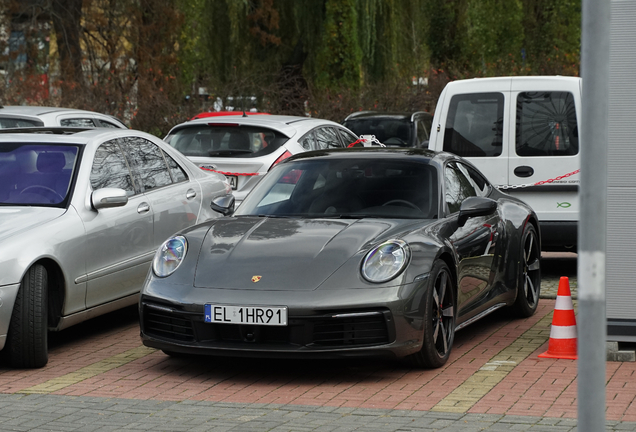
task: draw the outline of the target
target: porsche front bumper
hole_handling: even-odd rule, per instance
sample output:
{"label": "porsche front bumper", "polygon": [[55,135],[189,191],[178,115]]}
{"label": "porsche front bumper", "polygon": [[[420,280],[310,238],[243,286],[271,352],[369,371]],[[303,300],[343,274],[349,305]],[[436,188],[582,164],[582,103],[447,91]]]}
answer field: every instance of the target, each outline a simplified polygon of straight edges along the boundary
{"label": "porsche front bumper", "polygon": [[[422,340],[421,299],[426,284],[421,281],[408,285],[385,288],[300,291],[248,291],[182,287],[162,283],[152,284],[144,290],[140,299],[140,313],[141,335],[144,345],[172,352],[232,356],[313,358],[334,358],[367,356],[402,357],[420,350]],[[206,303],[264,305],[285,305],[288,309],[288,326],[277,326],[208,323],[204,321],[204,307]]]}

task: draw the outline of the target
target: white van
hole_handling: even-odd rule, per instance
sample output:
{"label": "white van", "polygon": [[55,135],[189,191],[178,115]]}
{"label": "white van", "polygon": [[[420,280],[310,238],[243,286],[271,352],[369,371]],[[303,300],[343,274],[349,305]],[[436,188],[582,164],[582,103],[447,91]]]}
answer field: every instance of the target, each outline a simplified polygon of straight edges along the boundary
{"label": "white van", "polygon": [[578,189],[580,181],[580,148],[578,134],[581,115],[581,79],[577,77],[551,76],[526,76],[518,77],[478,78],[449,82],[441,94],[435,111],[429,149],[448,151],[464,157],[473,163],[500,189],[525,201],[533,208],[539,217],[542,234],[542,249],[546,251],[576,251],[579,206]]}

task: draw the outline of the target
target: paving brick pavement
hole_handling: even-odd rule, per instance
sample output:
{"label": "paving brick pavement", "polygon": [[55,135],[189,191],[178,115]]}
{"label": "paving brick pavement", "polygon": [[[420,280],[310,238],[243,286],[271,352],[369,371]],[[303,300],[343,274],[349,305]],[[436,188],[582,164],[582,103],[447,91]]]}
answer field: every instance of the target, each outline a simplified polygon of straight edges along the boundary
{"label": "paving brick pavement", "polygon": [[[443,368],[432,370],[415,369],[405,362],[366,359],[322,361],[229,359],[203,357],[171,358],[158,351],[141,346],[136,311],[132,308],[102,317],[51,336],[50,363],[44,368],[35,370],[0,369],[0,431],[99,431],[132,430],[174,431],[186,430],[227,431],[491,431],[514,430],[545,431],[572,431],[576,429],[576,361],[537,358],[547,348],[554,300],[544,293],[536,315],[527,319],[515,319],[504,311],[492,315],[457,333],[451,360]],[[607,430],[636,430],[636,363],[607,363]],[[544,287],[560,276],[572,276],[572,259],[565,257],[546,266]]]}

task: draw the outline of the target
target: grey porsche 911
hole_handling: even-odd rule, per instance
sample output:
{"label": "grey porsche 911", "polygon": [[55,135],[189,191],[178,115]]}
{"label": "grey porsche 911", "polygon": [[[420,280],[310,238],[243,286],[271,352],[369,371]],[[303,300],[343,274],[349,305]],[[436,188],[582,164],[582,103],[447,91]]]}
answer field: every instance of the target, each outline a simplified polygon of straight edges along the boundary
{"label": "grey porsche 911", "polygon": [[540,235],[537,216],[528,205],[494,188],[472,164],[455,155],[419,149],[374,148],[313,151],[291,157],[271,170],[235,211],[231,194],[213,200],[213,208],[228,215],[184,230],[165,241],[156,254],[139,300],[142,343],[171,355],[198,354],[263,357],[328,358],[363,356],[408,357],[419,367],[440,367],[448,360],[456,331],[500,308],[508,307],[519,317],[530,317],[537,309],[540,290]]}

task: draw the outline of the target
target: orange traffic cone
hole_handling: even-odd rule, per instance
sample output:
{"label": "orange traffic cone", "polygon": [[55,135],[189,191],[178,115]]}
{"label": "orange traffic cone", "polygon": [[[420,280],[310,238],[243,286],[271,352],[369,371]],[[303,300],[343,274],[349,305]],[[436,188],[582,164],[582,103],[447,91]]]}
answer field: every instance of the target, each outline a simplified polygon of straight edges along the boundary
{"label": "orange traffic cone", "polygon": [[577,341],[576,322],[568,279],[567,277],[561,277],[560,279],[551,329],[548,350],[537,357],[546,358],[569,359],[577,360]]}

